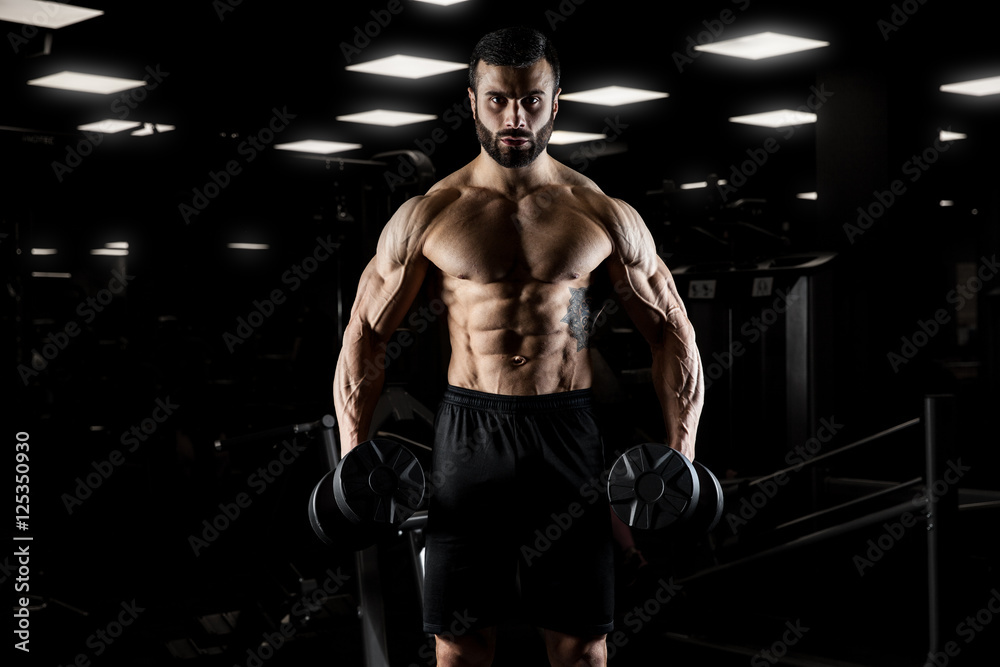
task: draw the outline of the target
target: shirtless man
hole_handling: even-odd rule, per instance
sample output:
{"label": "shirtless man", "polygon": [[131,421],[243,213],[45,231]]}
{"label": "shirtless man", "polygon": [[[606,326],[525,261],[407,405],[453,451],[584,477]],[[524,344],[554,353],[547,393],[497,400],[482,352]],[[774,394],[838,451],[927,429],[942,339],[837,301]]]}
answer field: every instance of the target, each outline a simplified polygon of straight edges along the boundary
{"label": "shirtless man", "polygon": [[438,665],[490,665],[493,659],[497,626],[516,612],[542,629],[552,665],[606,665],[606,636],[613,622],[613,555],[607,499],[580,494],[604,469],[602,446],[590,409],[591,365],[587,342],[600,309],[595,294],[601,285],[613,287],[623,307],[651,347],[654,388],[662,407],[669,445],[693,460],[703,394],[702,368],[693,330],[668,269],[658,255],[647,227],[632,207],[603,193],[592,181],[548,156],[546,148],[558,110],[559,64],[554,50],[543,34],[516,27],[489,34],[479,42],[470,61],[470,98],[482,151],[473,161],[402,205],[385,226],[374,257],[362,275],[337,367],[334,390],[343,454],[366,439],[385,374],[371,361],[403,320],[429,271],[439,274],[452,352],[447,372],[448,387],[438,413],[433,467],[444,472],[442,483],[429,494],[423,630],[435,635]]}

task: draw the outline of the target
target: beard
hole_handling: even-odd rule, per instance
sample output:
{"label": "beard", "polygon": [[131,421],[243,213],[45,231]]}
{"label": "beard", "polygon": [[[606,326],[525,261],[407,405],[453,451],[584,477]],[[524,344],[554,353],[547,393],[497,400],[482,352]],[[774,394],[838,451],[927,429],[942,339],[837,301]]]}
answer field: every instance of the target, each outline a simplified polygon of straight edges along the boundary
{"label": "beard", "polygon": [[[485,127],[477,116],[475,120],[478,139],[488,155],[504,168],[520,168],[531,164],[546,148],[553,130],[554,116],[534,134],[525,130],[506,130],[495,134]],[[521,146],[509,146],[502,144],[501,140],[506,137],[527,139],[529,143]]]}

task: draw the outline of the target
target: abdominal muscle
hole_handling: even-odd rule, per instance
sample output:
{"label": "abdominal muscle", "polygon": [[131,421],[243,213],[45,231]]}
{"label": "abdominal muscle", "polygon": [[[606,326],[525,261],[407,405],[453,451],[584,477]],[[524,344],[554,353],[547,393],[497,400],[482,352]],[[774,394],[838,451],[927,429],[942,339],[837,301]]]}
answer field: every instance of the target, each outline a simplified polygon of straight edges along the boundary
{"label": "abdominal muscle", "polygon": [[442,297],[448,306],[448,323],[452,354],[448,371],[448,383],[454,386],[501,395],[541,395],[591,387],[591,368],[588,348],[579,349],[578,340],[571,335],[568,324],[561,321],[567,314],[571,287],[586,286],[578,281],[479,284],[453,278],[444,280]]}

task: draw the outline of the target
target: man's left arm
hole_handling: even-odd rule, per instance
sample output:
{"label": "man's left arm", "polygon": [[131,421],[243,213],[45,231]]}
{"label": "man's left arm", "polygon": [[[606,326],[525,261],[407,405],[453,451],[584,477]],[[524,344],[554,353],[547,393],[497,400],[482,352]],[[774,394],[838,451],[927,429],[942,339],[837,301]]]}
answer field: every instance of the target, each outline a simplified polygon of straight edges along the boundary
{"label": "man's left arm", "polygon": [[653,384],[662,408],[668,444],[691,460],[695,459],[695,442],[704,398],[704,382],[701,358],[695,340],[695,334],[670,272],[658,254],[651,234],[638,213],[624,202],[613,200],[607,226],[614,248],[608,260],[609,273],[617,296],[629,316],[651,347]]}

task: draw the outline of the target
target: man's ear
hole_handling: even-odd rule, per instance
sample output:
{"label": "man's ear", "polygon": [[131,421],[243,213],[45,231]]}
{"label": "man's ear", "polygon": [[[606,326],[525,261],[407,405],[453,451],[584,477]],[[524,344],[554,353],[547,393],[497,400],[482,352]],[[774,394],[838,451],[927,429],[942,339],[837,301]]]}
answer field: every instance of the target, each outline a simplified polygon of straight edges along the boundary
{"label": "man's ear", "polygon": [[468,91],[473,118],[475,121],[476,117],[476,95],[474,90],[469,86]]}
{"label": "man's ear", "polygon": [[553,99],[552,115],[553,119],[554,119],[558,111],[559,106],[558,97],[561,92],[561,87],[555,91]]}

